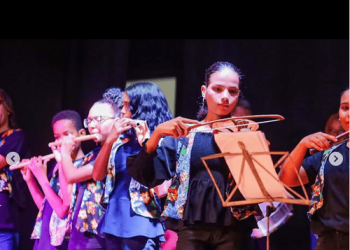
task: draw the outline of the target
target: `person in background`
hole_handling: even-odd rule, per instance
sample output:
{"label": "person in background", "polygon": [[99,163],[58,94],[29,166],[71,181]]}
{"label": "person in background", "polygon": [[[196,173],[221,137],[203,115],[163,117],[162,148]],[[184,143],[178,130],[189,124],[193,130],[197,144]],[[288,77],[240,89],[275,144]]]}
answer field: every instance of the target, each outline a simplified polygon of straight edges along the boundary
{"label": "person in background", "polygon": [[[296,167],[303,184],[313,184],[312,203],[307,214],[311,222],[311,231],[318,236],[317,243],[315,249],[318,250],[334,249],[341,250],[349,249],[349,140],[343,142],[332,146],[331,143],[338,142],[334,135],[330,135],[323,132],[318,132],[313,134],[306,136],[301,140],[288,157],[280,174],[280,180],[289,186],[295,186],[300,185],[299,179],[295,170]],[[341,95],[339,110],[338,112],[341,124],[345,131],[349,131],[349,89],[347,88]],[[306,151],[311,148],[315,148],[318,152],[305,158]]]}
{"label": "person in background", "polygon": [[337,113],[332,114],[327,121],[326,124],[324,132],[331,135],[336,136],[344,132],[346,132],[345,131],[340,121],[339,115],[338,111]]}
{"label": "person in background", "polygon": [[[0,250],[9,250],[26,249],[27,246],[32,247],[33,244],[30,240],[30,228],[35,219],[36,208],[21,174],[19,170],[10,170],[6,158],[9,153],[17,153],[20,159],[28,158],[31,156],[30,147],[25,132],[18,126],[12,101],[10,97],[4,89],[0,89],[0,205]],[[19,225],[23,221],[27,221],[27,225]]]}
{"label": "person in background", "polygon": [[237,103],[237,104],[231,113],[232,118],[233,117],[238,116],[243,116],[252,115],[252,110],[250,102],[246,99],[240,98],[239,99]]}

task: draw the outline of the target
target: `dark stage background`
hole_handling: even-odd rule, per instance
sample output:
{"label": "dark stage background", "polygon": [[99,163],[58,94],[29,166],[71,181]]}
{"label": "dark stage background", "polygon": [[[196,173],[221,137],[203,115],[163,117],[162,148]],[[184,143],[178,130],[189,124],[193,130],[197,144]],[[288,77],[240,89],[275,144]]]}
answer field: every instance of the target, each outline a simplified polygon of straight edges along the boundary
{"label": "dark stage background", "polygon": [[[260,125],[270,143],[271,151],[290,151],[306,135],[323,130],[328,117],[338,110],[340,92],[349,85],[349,39],[209,39],[205,40],[193,39],[69,39],[31,40],[27,39],[9,40],[1,39],[0,44],[0,87],[6,90],[12,98],[21,127],[26,131],[30,140],[33,155],[43,155],[51,153],[47,144],[53,140],[51,121],[54,114],[63,109],[76,109],[85,119],[92,104],[99,99],[106,88],[113,86],[124,88],[126,80],[144,79],[162,77],[177,77],[176,116],[195,118],[197,112],[201,86],[204,80],[205,69],[216,61],[229,61],[241,69],[243,74],[243,94],[252,104],[253,114],[279,114],[285,117],[285,121]],[[294,216],[282,227],[271,235],[270,249],[310,249],[309,224],[306,217],[306,207],[295,206]],[[93,142],[84,142],[83,146],[86,152],[94,147]]]}

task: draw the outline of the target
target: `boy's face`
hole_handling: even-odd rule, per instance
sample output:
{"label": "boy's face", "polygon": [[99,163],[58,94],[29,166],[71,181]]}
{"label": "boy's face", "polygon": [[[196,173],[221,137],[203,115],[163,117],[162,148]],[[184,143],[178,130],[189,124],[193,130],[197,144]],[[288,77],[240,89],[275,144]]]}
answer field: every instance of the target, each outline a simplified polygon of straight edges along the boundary
{"label": "boy's face", "polygon": [[[80,137],[78,136],[85,134],[84,131],[86,130],[82,129],[79,131],[78,132],[74,125],[74,124],[71,120],[66,119],[60,120],[59,120],[54,123],[53,126],[53,132],[55,140],[59,140],[63,138],[61,137],[67,136],[70,134],[74,135],[76,137]],[[79,149],[81,145],[81,142],[75,142],[74,149],[73,151],[75,151]]]}

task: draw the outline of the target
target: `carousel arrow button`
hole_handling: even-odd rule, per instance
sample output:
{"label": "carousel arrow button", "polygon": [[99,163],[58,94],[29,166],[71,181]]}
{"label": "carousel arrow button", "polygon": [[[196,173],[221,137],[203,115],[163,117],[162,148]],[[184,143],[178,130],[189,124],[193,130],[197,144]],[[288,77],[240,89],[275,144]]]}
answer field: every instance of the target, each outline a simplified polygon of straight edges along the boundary
{"label": "carousel arrow button", "polygon": [[17,164],[20,160],[20,157],[18,153],[14,152],[11,152],[7,154],[6,159],[7,162],[9,166]]}
{"label": "carousel arrow button", "polygon": [[338,166],[343,162],[343,158],[342,154],[341,154],[338,152],[333,152],[329,157],[329,162],[334,166]]}

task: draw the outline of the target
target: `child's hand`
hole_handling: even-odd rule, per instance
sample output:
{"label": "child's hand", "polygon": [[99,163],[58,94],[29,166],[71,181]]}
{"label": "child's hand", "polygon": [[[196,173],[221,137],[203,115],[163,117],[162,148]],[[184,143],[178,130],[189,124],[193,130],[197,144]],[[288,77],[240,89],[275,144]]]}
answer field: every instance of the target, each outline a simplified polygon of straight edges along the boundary
{"label": "child's hand", "polygon": [[40,183],[45,180],[47,180],[47,161],[48,163],[49,159],[44,160],[43,162],[42,157],[43,156],[38,156],[40,157],[32,157],[30,160],[31,163],[28,166],[28,167],[39,182]]}
{"label": "child's hand", "polygon": [[139,144],[142,146],[143,141],[147,138],[150,138],[150,131],[147,125],[147,122],[145,121],[136,121],[134,126],[133,126],[135,130]]}
{"label": "child's hand", "polygon": [[107,138],[106,137],[106,142],[114,143],[119,137],[122,133],[132,128],[134,123],[132,119],[126,118],[116,118],[114,121],[113,127],[112,128]]}
{"label": "child's hand", "polygon": [[72,152],[76,147],[75,136],[71,134],[67,134],[69,135],[62,137],[61,152],[61,154],[69,155],[70,156]]}
{"label": "child's hand", "polygon": [[[27,183],[32,181],[34,180],[33,175],[31,171],[28,167],[29,166],[25,166],[20,170],[23,177],[23,178]],[[21,162],[22,163],[31,161],[28,159],[23,159]]]}
{"label": "child's hand", "polygon": [[319,151],[323,151],[329,149],[330,147],[328,140],[336,142],[338,140],[333,136],[322,132],[319,132],[312,134],[305,137],[299,142],[307,148],[314,148]]}
{"label": "child's hand", "polygon": [[157,133],[163,136],[172,136],[176,138],[187,136],[189,132],[189,128],[190,128],[187,124],[199,124],[199,122],[195,120],[185,118],[181,117],[177,117],[173,119],[165,122],[158,125],[155,131],[155,133]]}

